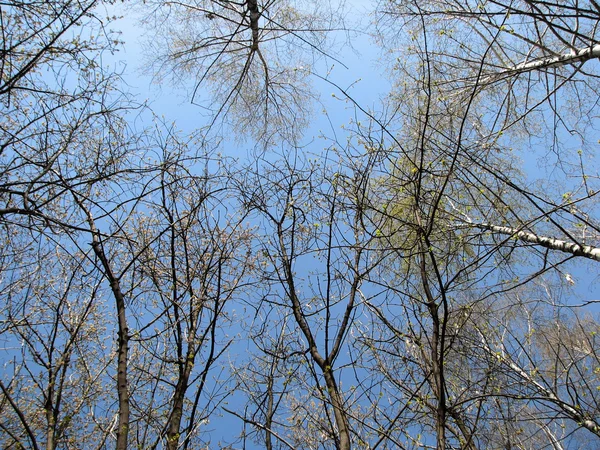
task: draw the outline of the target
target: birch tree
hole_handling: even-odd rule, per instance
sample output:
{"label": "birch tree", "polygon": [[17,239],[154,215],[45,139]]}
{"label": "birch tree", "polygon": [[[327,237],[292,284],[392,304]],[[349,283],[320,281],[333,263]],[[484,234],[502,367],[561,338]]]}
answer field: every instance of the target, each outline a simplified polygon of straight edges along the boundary
{"label": "birch tree", "polygon": [[[401,102],[400,111],[409,105],[404,99],[421,94],[428,98],[426,118],[443,110],[456,118],[452,133],[446,120],[445,131],[432,130],[430,134],[452,139],[460,154],[479,174],[465,173],[465,177],[477,176],[473,185],[485,191],[491,207],[471,215],[472,206],[456,207],[457,220],[490,225],[487,231],[508,232],[504,227],[532,233],[522,238],[533,244],[534,236],[556,239],[554,249],[591,250],[597,245],[595,166],[592,156],[597,144],[594,139],[596,123],[592,119],[597,91],[595,50],[598,13],[595,3],[493,2],[459,5],[436,1],[423,3],[380,2],[377,14],[379,28],[386,46],[402,45],[409,57],[395,62],[393,68],[400,77],[391,102]],[[506,174],[503,167],[519,159],[527,168],[528,182],[516,170]]]}
{"label": "birch tree", "polygon": [[[497,42],[493,39],[481,47],[480,59],[474,58],[472,68],[465,64],[452,66],[453,46],[444,42],[456,40],[457,50],[472,45],[477,39],[451,37],[445,27],[453,20],[451,14],[445,22],[420,5],[401,4],[385,12],[400,21],[388,24],[413,33],[399,34],[396,42],[383,35],[396,58],[395,67],[400,75],[390,100],[389,116],[373,115],[367,126],[356,125],[355,131],[366,151],[377,155],[384,164],[369,196],[373,211],[367,231],[378,238],[389,269],[384,278],[391,288],[385,296],[369,302],[374,328],[364,332],[362,338],[380,387],[401,406],[397,415],[379,412],[386,435],[399,442],[432,443],[440,450],[449,446],[475,448],[492,443],[484,441],[484,416],[498,413],[494,427],[504,427],[503,436],[510,435],[516,416],[507,410],[524,407],[496,393],[510,385],[515,372],[505,377],[506,370],[493,359],[493,353],[469,353],[478,347],[476,339],[462,334],[468,330],[470,317],[487,316],[477,308],[550,272],[565,286],[573,282],[568,272],[560,269],[575,257],[593,258],[597,236],[595,190],[587,173],[594,170],[584,165],[585,151],[577,152],[580,162],[559,171],[573,175],[575,166],[581,171],[566,182],[570,192],[560,192],[541,179],[538,185],[526,180],[517,160],[516,145],[529,150],[535,139],[525,139],[515,131],[538,113],[545,118],[536,102],[524,112],[516,112],[522,105],[503,102],[491,80],[481,75],[489,62],[487,52]],[[537,440],[535,427],[523,435],[522,446],[559,445],[568,437],[559,430],[564,416],[557,415],[555,421],[535,420],[544,437]],[[414,435],[399,433],[400,423],[420,423]],[[521,346],[528,338],[509,326],[502,330],[519,336],[514,339]],[[523,71],[504,72],[515,84]],[[532,84],[525,93],[527,101],[539,93]],[[496,398],[499,410],[487,403],[488,398]],[[475,73],[467,82],[460,70]],[[533,418],[533,412],[523,408],[523,414]],[[557,151],[559,162],[568,155]],[[396,46],[398,42],[408,42],[410,47]],[[532,392],[523,396],[535,402]],[[440,10],[438,17],[445,17],[446,10]]]}
{"label": "birch tree", "polygon": [[[463,89],[476,86],[487,95],[494,94],[509,114],[504,123],[508,126],[512,121],[531,123],[522,116],[546,104],[551,105],[557,100],[553,94],[560,90],[574,90],[594,88],[595,65],[593,60],[598,56],[597,37],[598,9],[596,3],[564,2],[560,4],[545,2],[484,2],[459,4],[441,1],[433,1],[424,3],[385,1],[379,3],[377,15],[381,31],[409,43],[405,48],[409,53],[429,51],[431,60],[436,66],[436,75],[440,75],[439,84],[445,86],[447,94],[453,89]],[[566,129],[573,129],[586,118],[579,114],[571,120],[561,114]],[[424,31],[428,34],[427,48],[421,46]],[[529,93],[525,102],[519,101],[518,94]],[[405,24],[407,33],[398,33],[400,24]],[[555,103],[555,113],[559,114],[562,106]],[[572,109],[571,114],[577,114],[577,109]]]}

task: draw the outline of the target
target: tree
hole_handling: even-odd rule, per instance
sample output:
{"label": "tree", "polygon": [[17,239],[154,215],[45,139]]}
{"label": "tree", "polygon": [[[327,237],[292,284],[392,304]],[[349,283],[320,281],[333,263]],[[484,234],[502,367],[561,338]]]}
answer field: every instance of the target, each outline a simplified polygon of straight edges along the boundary
{"label": "tree", "polygon": [[319,60],[336,61],[333,44],[336,34],[345,33],[343,12],[328,2],[307,1],[298,3],[287,1],[224,1],[201,0],[188,2],[144,2],[142,15],[151,32],[148,53],[151,70],[159,81],[171,75],[176,81],[192,91],[191,101],[207,108],[211,126],[221,119],[233,125],[237,136],[241,138],[249,136],[268,147],[283,139],[295,144],[308,124],[316,94],[309,80],[311,73]]}
{"label": "tree", "polygon": [[[451,110],[467,103],[470,107],[464,118],[464,132],[457,143],[476,158],[485,150],[505,153],[507,159],[516,154],[530,161],[537,159],[547,170],[547,177],[539,177],[536,188],[505,176],[492,165],[482,164],[484,170],[522,199],[517,201],[531,207],[526,217],[518,218],[519,222],[528,226],[543,220],[549,220],[548,228],[533,233],[561,239],[563,235],[575,244],[582,244],[579,232],[572,232],[573,224],[596,231],[594,223],[587,225],[587,218],[594,217],[595,189],[588,184],[590,160],[586,157],[596,143],[589,138],[595,134],[593,121],[588,120],[588,112],[593,110],[596,77],[592,54],[596,41],[595,28],[599,14],[594,4],[582,5],[578,3],[552,4],[544,2],[487,2],[475,4],[455,5],[443,2],[431,2],[423,4],[385,2],[380,5],[380,25],[383,31],[397,33],[398,26],[406,25],[409,36],[397,34],[398,38],[408,40],[407,48],[416,57],[413,61],[421,67],[419,74],[429,95]],[[489,221],[491,225],[519,227],[509,221],[505,223]],[[562,191],[557,192],[556,183],[562,184]],[[396,64],[398,72],[406,69]]]}
{"label": "tree", "polygon": [[[3,258],[15,257],[7,267],[12,276],[3,297],[7,318],[3,331],[14,366],[2,383],[3,405],[11,424],[2,426],[9,437],[4,442],[9,445],[56,448],[77,442],[100,446],[108,437],[110,425],[94,416],[94,404],[105,399],[102,384],[109,359],[101,338],[102,324],[92,324],[101,315],[99,279],[94,271],[88,272],[89,252],[79,246],[78,233],[82,228],[73,186],[80,192],[101,190],[115,178],[136,171],[126,166],[135,144],[126,137],[126,126],[118,112],[129,106],[114,89],[118,78],[98,65],[101,53],[117,44],[96,14],[97,2],[68,2],[36,3],[13,2],[2,7],[3,52],[2,57],[2,127],[0,149],[2,161],[2,196],[1,221],[6,232]],[[49,257],[58,263],[58,267],[45,267],[42,262]],[[22,356],[17,359],[14,351],[16,342],[21,342]],[[89,421],[80,419],[85,414],[92,414],[89,426],[79,426]],[[29,390],[26,375],[37,383]],[[40,421],[39,410],[44,411],[45,424]],[[37,372],[43,373],[46,379],[38,381]],[[87,348],[89,360],[85,361],[84,353]]]}
{"label": "tree", "polygon": [[[211,370],[234,340],[225,331],[233,321],[229,304],[249,282],[255,258],[250,251],[251,233],[241,224],[239,215],[228,212],[232,202],[223,194],[227,174],[211,170],[212,155],[205,155],[205,172],[200,176],[190,173],[185,166],[192,160],[179,147],[181,160],[176,159],[178,154],[166,155],[157,178],[156,201],[145,199],[145,212],[140,212],[129,236],[132,254],[131,295],[138,299],[140,312],[131,338],[136,344],[140,365],[133,368],[137,373],[137,384],[143,383],[149,396],[137,399],[137,415],[143,421],[138,427],[144,430],[145,439],[135,443],[143,448],[197,448],[203,437],[198,431],[199,425],[206,421],[230,393],[221,387],[215,393],[209,377]],[[199,168],[199,160],[193,160],[195,168]]]}
{"label": "tree", "polygon": [[[291,412],[297,424],[304,428],[301,439],[274,428],[272,419],[270,424],[261,424],[263,429],[295,447],[312,446],[309,442],[327,441],[336,448],[347,449],[361,436],[350,422],[357,419],[343,385],[348,377],[340,367],[348,364],[345,349],[351,348],[353,339],[350,335],[361,300],[360,286],[370,270],[369,257],[369,242],[362,239],[360,228],[363,212],[368,175],[357,168],[335,166],[341,162],[332,148],[331,153],[332,166],[311,162],[299,153],[294,153],[274,164],[264,161],[262,170],[249,174],[240,187],[242,200],[263,225],[257,244],[264,260],[263,278],[268,288],[256,313],[266,317],[273,315],[285,324],[282,333],[292,333],[292,337],[270,336],[274,342],[288,341],[292,344],[267,354],[276,358],[288,375],[282,385],[299,378],[298,372],[306,374],[301,388],[309,394],[303,406],[297,403]],[[294,354],[301,356],[304,367],[299,368],[292,362]],[[241,415],[250,425],[254,422]],[[309,406],[314,402],[315,411]],[[294,409],[302,411],[299,416]],[[316,266],[317,270],[307,269]]]}
{"label": "tree", "polygon": [[[42,5],[12,4],[3,11],[4,53],[2,155],[2,222],[7,240],[2,254],[9,277],[3,293],[5,360],[14,362],[2,374],[3,444],[8,446],[57,448],[87,446],[101,448],[114,438],[117,448],[128,448],[133,431],[143,430],[142,446],[164,439],[167,447],[177,446],[180,434],[188,447],[196,434],[208,372],[222,350],[218,350],[219,323],[225,304],[242,281],[231,267],[249,268],[230,248],[242,249],[232,235],[243,236],[242,230],[211,217],[206,206],[214,198],[205,178],[179,172],[183,160],[193,165],[207,156],[194,157],[177,142],[152,142],[153,137],[169,131],[132,130],[123,116],[127,109],[138,108],[117,90],[119,77],[101,67],[102,52],[118,44],[105,29],[95,3],[55,2]],[[151,291],[152,280],[163,288],[163,271],[155,259],[140,267],[152,250],[164,261],[164,236],[170,236],[173,245],[193,227],[196,232],[183,244],[189,256],[181,263],[178,251],[171,245],[173,298],[162,310],[134,302],[142,288]],[[157,429],[153,411],[160,402],[158,393],[166,388],[163,373],[149,380],[152,368],[178,366],[180,375],[173,401],[159,407],[160,412],[171,411],[167,423]],[[143,208],[156,208],[167,218],[179,215],[178,220],[144,230],[136,224],[144,219]],[[164,335],[178,346],[179,356],[149,352]],[[171,194],[182,193],[189,203],[193,187],[205,199],[184,215],[182,199]],[[148,308],[157,319],[132,321],[131,313]],[[182,406],[193,386],[193,411],[182,415]],[[166,319],[164,334],[142,336]],[[206,351],[203,371],[192,371],[193,364]],[[147,199],[161,191],[165,200],[160,207]],[[144,386],[154,386],[156,398],[144,399]],[[43,260],[60,261],[58,267],[44,266]],[[186,301],[191,309],[182,314]],[[216,174],[211,184],[223,179]],[[182,432],[181,420],[188,420]],[[114,342],[116,350],[106,343]]]}
{"label": "tree", "polygon": [[[2,335],[6,363],[0,379],[2,420],[0,424],[3,448],[44,448],[51,449],[87,445],[98,448],[106,438],[103,428],[109,425],[90,413],[105,394],[103,373],[111,363],[110,353],[102,342],[103,326],[102,316],[104,307],[101,294],[101,280],[97,276],[85,277],[89,264],[85,254],[69,254],[52,240],[27,233],[22,238],[28,241],[3,268],[12,275],[12,282],[4,283]],[[9,243],[4,248],[3,256],[10,256],[9,248],[19,248]],[[58,261],[54,266],[39,264],[43,260]],[[15,277],[18,272],[25,272],[29,276]]]}
{"label": "tree", "polygon": [[[491,410],[483,399],[497,396],[489,388],[505,390],[497,384],[504,369],[493,361],[493,352],[478,355],[469,363],[468,349],[477,349],[477,338],[462,335],[472,317],[486,317],[478,307],[530,282],[539,276],[562,265],[575,256],[593,257],[595,247],[585,245],[589,235],[584,230],[598,230],[592,218],[595,211],[595,191],[588,183],[587,169],[580,158],[578,177],[581,189],[557,195],[554,189],[534,187],[508,165],[512,146],[536,143],[529,128],[526,142],[517,133],[528,127],[532,117],[564,124],[558,105],[550,116],[536,96],[550,100],[559,90],[578,86],[574,75],[563,75],[571,70],[571,64],[586,62],[586,51],[574,50],[572,58],[539,59],[532,63],[510,63],[520,39],[537,50],[551,47],[544,30],[537,35],[538,40],[522,38],[527,33],[514,31],[513,21],[530,30],[545,22],[549,37],[554,30],[548,18],[529,14],[534,20],[521,22],[518,5],[484,4],[470,8],[433,2],[429,4],[389,3],[382,4],[380,26],[411,30],[397,38],[408,41],[414,56],[395,66],[404,76],[392,100],[397,115],[374,120],[377,124],[392,123],[398,118],[405,127],[398,136],[386,129],[391,144],[380,138],[372,147],[388,158],[392,176],[379,183],[396,189],[375,197],[384,249],[394,255],[394,276],[400,277],[396,295],[406,296],[403,315],[384,304],[371,306],[382,325],[382,334],[371,332],[365,336],[365,342],[404,361],[408,374],[420,373],[433,392],[423,392],[419,378],[412,384],[396,385],[411,403],[415,397],[436,417],[434,432],[439,450],[449,445],[450,435],[457,445],[472,446],[481,441],[478,425]],[[534,83],[522,84],[524,73],[549,69],[565,82],[541,92]],[[415,348],[416,356],[409,358],[386,347],[390,340]],[[538,422],[550,442],[558,442],[564,437],[551,430],[556,424]],[[470,40],[465,35],[487,21],[498,24],[488,38],[480,27]],[[566,151],[560,148],[560,131],[552,133],[559,162],[568,160]],[[399,376],[397,366],[378,358],[388,379]],[[585,25],[584,12],[578,29],[593,42],[593,27]],[[515,333],[515,341],[522,346],[527,338],[512,327],[503,328],[505,333]],[[522,370],[520,380],[529,382],[533,391],[541,387]],[[520,86],[527,102],[512,101]],[[496,87],[503,79],[509,85],[508,96]],[[586,136],[582,120],[571,129]],[[529,255],[511,237],[531,246]],[[531,271],[525,270],[524,262],[540,261]],[[574,166],[562,165],[565,174],[572,176]],[[422,292],[414,292],[416,280],[420,280]],[[521,394],[534,403],[536,394]],[[488,366],[487,372],[477,368],[483,363]],[[459,372],[473,366],[466,376]],[[397,49],[397,41],[385,40]],[[508,396],[497,395],[501,404]],[[569,402],[563,403],[567,417]],[[487,327],[494,322],[484,318]],[[538,7],[532,3],[522,9]],[[458,240],[460,246],[447,245]],[[478,334],[487,336],[488,328]]]}

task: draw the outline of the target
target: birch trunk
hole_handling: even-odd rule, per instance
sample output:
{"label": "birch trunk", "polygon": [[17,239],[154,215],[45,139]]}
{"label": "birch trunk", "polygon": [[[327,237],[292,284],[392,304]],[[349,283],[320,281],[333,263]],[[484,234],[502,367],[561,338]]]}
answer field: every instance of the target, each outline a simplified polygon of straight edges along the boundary
{"label": "birch trunk", "polygon": [[550,237],[542,236],[529,232],[510,227],[487,224],[472,224],[473,226],[484,230],[488,230],[496,233],[514,237],[522,241],[542,246],[549,249],[571,254],[575,256],[580,256],[600,262],[600,248],[592,246],[573,243]]}
{"label": "birch trunk", "polygon": [[592,46],[575,50],[569,53],[526,61],[505,69],[498,73],[491,75],[485,76],[478,81],[478,84],[483,85],[490,84],[505,78],[513,77],[520,74],[532,71],[559,67],[561,66],[579,63],[584,63],[590,59],[600,58],[600,43]]}

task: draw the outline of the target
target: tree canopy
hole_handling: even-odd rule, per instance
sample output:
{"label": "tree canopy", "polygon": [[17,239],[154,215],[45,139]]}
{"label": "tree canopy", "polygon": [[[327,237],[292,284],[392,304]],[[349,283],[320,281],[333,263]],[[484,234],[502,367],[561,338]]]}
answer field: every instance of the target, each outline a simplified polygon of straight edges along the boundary
{"label": "tree canopy", "polygon": [[[96,1],[51,0],[43,2],[10,1],[0,5],[0,234],[0,446],[7,449],[438,449],[594,449],[600,447],[600,292],[596,287],[600,265],[600,169],[596,156],[599,144],[600,6],[594,1],[380,1],[371,3],[276,0],[135,1],[122,5]],[[158,106],[136,100],[130,73],[114,63],[116,51],[131,48],[118,31],[126,25],[144,35],[144,55],[125,52],[124,63],[140,66],[160,90],[194,105],[193,128],[182,132]],[[348,68],[362,66],[375,79],[383,73],[388,83],[375,89]]]}

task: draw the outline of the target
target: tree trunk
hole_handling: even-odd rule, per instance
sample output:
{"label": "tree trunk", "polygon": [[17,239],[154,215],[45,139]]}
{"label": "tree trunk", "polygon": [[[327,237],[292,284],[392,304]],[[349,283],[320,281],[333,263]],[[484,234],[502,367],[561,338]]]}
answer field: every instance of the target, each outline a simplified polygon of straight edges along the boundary
{"label": "tree trunk", "polygon": [[186,360],[183,364],[184,366],[180,373],[180,376],[175,389],[173,401],[173,408],[169,418],[167,429],[167,441],[166,448],[170,450],[176,450],[179,446],[180,431],[184,400],[188,388],[190,375],[194,365],[194,353],[193,348],[191,345],[187,353]]}
{"label": "tree trunk", "polygon": [[338,450],[350,450],[350,443],[349,426],[346,413],[345,414],[343,401],[336,383],[334,375],[330,367],[326,366],[323,370],[323,373],[328,391],[331,402],[333,407],[336,424],[338,428],[339,441]]}
{"label": "tree trunk", "polygon": [[538,245],[553,250],[557,250],[562,252],[569,253],[575,256],[580,256],[598,261],[600,261],[600,248],[587,245],[582,245],[568,242],[558,239],[546,236],[542,236],[529,232],[509,227],[486,224],[471,224],[478,228],[509,236],[513,236],[522,241]]}
{"label": "tree trunk", "polygon": [[566,54],[535,59],[531,61],[525,61],[512,67],[507,68],[498,73],[484,77],[477,84],[482,85],[493,83],[500,80],[513,77],[519,74],[537,70],[547,69],[567,65],[579,63],[583,63],[591,59],[600,58],[600,43],[589,47],[575,50]]}
{"label": "tree trunk", "polygon": [[129,404],[128,375],[128,347],[129,337],[124,296],[120,288],[119,281],[114,275],[97,234],[93,229],[93,241],[92,246],[95,253],[101,262],[115,299],[118,319],[118,355],[117,378],[117,387],[119,403],[118,424],[116,433],[117,437],[116,450],[127,450],[128,435],[129,427],[129,415],[130,411]]}

